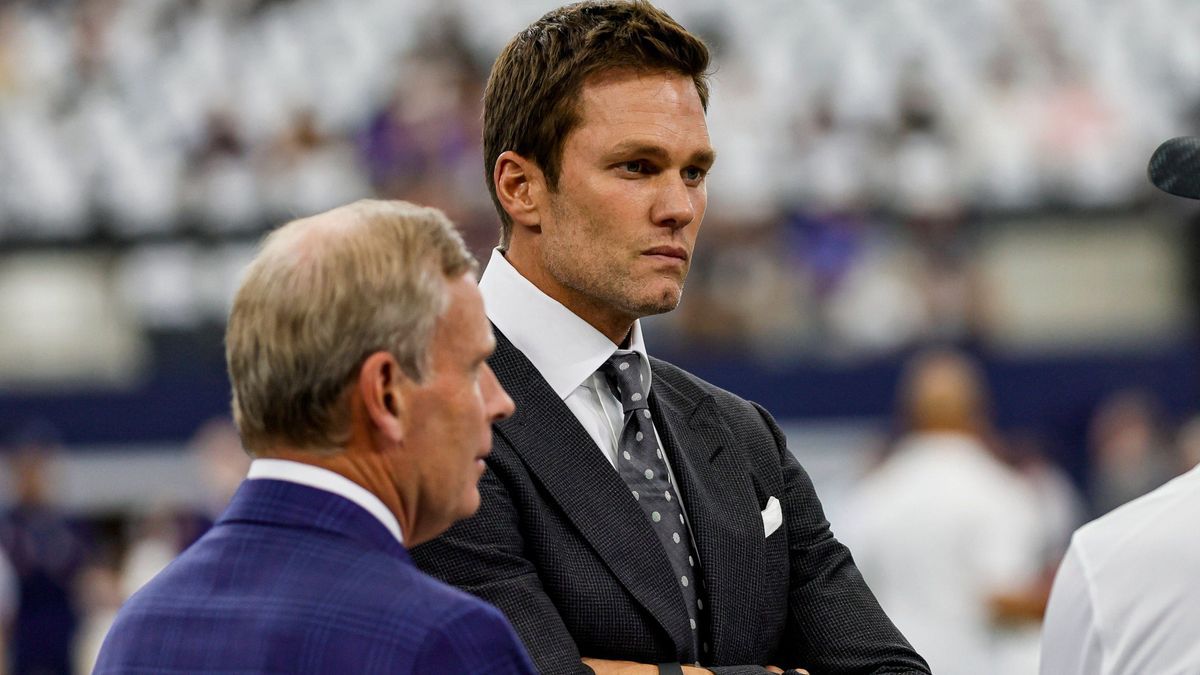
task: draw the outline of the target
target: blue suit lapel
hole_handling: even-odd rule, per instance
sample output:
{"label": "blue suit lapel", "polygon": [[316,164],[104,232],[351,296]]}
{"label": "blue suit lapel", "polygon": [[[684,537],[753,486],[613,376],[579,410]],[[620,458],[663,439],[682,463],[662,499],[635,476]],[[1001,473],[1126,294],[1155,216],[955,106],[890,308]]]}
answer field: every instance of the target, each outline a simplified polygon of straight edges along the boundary
{"label": "blue suit lapel", "polygon": [[[757,624],[765,550],[761,514],[757,507],[756,491],[748,475],[733,435],[716,410],[713,397],[685,381],[673,382],[662,376],[661,369],[655,368],[649,405],[657,420],[682,496],[692,529],[693,539],[701,559],[709,604],[712,642],[710,654],[724,654],[723,642],[726,638],[744,642],[744,634]],[[652,368],[658,364],[651,358]]]}
{"label": "blue suit lapel", "polygon": [[244,480],[226,510],[218,520],[217,525],[227,522],[250,522],[285,527],[306,528],[326,531],[358,541],[364,545],[392,554],[411,564],[408,553],[385,526],[363,508],[343,497],[320,489],[285,481],[266,479]]}
{"label": "blue suit lapel", "polygon": [[651,525],[620,477],[572,413],[523,354],[496,329],[497,349],[489,363],[516,404],[515,415],[495,425],[496,432],[520,457],[540,484],[625,589],[651,614],[673,640],[678,654],[690,654],[692,640],[684,601],[669,562]]}

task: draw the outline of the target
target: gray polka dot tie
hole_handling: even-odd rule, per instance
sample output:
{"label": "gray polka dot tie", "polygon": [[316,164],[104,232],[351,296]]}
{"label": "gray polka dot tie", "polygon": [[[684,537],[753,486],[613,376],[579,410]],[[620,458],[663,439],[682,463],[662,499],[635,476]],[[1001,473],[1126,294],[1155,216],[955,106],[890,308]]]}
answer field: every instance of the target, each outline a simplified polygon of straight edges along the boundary
{"label": "gray polka dot tie", "polygon": [[641,355],[636,352],[618,351],[600,369],[623,403],[624,425],[618,445],[617,469],[620,475],[649,519],[672,565],[688,613],[693,639],[693,653],[697,653],[702,641],[700,637],[704,628],[704,603],[700,593],[702,578],[678,496],[670,481],[664,453],[658,441],[641,377]]}

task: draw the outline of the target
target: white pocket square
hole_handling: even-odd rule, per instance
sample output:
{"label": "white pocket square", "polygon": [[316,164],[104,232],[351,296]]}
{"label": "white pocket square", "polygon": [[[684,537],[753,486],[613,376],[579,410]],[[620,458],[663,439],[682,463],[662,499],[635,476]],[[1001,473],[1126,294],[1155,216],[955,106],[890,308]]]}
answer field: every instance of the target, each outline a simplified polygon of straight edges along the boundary
{"label": "white pocket square", "polygon": [[780,504],[778,500],[775,496],[771,496],[766,506],[761,513],[762,515],[765,537],[769,537],[773,532],[777,530],[782,523],[782,514]]}

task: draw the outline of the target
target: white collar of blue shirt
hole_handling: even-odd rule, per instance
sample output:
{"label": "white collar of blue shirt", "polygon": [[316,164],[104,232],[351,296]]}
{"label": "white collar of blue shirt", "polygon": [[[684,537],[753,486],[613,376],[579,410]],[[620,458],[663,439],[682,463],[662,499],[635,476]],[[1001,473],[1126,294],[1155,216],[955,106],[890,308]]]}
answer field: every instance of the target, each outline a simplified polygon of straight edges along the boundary
{"label": "white collar of blue shirt", "polygon": [[[617,351],[617,346],[603,334],[564,306],[544,293],[524,277],[510,264],[499,250],[495,248],[479,284],[488,317],[510,342],[526,356],[560,398],[565,399],[580,386],[586,386],[597,369]],[[642,381],[647,395],[651,384],[651,372],[639,321],[634,321],[630,337],[630,350],[641,354]]]}
{"label": "white collar of blue shirt", "polygon": [[339,474],[324,468],[289,460],[260,458],[252,460],[246,479],[271,479],[303,485],[335,494],[345,498],[361,507],[373,516],[403,545],[403,538],[398,521],[379,498],[358,484]]}

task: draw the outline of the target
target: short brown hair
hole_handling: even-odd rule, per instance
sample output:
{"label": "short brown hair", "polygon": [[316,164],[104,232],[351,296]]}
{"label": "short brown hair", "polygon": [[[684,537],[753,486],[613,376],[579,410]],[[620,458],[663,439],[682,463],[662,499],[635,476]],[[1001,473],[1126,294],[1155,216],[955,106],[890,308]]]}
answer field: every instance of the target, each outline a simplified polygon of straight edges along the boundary
{"label": "short brown hair", "polygon": [[333,450],[345,445],[349,429],[349,409],[346,395],[364,360],[373,352],[391,352],[407,376],[420,382],[425,371],[431,331],[447,304],[446,281],[475,270],[475,263],[457,231],[441,211],[404,202],[363,200],[313,217],[290,222],[268,235],[236,294],[226,332],[226,356],[233,394],[232,409],[246,449],[253,455],[281,443],[300,450]]}
{"label": "short brown hair", "polygon": [[905,365],[899,388],[899,400],[906,425],[910,430],[924,432],[950,431],[954,432],[983,433],[988,422],[988,399],[986,377],[980,365],[969,355],[952,349],[935,347],[914,356]]}
{"label": "short brown hair", "polygon": [[579,94],[588,78],[600,72],[615,69],[675,72],[692,77],[703,106],[707,109],[709,52],[704,43],[673,20],[670,16],[644,0],[590,0],[552,10],[513,38],[500,54],[492,68],[484,98],[484,166],[489,190],[502,222],[500,248],[507,249],[513,222],[498,200],[492,174],[499,154],[511,150],[536,162],[543,171],[552,190],[557,188],[564,140],[580,121],[578,107]]}

